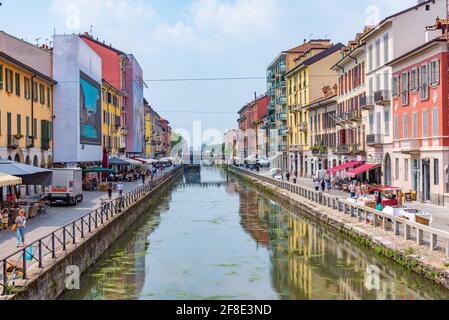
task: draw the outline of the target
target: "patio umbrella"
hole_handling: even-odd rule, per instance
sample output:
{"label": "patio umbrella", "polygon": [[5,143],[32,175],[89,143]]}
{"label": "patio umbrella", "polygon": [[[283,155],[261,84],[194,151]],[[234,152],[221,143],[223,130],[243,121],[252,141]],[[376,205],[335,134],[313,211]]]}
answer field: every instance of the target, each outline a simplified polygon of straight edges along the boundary
{"label": "patio umbrella", "polygon": [[21,178],[6,174],[0,172],[0,187],[10,186],[15,185],[19,185],[22,183],[22,179]]}
{"label": "patio umbrella", "polygon": [[24,164],[8,160],[0,160],[0,172],[14,176],[22,179],[22,185],[40,185],[47,186],[51,185],[52,181],[52,171],[45,169]]}

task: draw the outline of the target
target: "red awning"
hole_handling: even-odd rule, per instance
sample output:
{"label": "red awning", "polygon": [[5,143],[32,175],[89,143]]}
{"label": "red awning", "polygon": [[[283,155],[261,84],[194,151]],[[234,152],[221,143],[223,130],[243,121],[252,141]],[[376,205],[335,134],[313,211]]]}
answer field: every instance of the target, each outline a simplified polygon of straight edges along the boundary
{"label": "red awning", "polygon": [[134,160],[143,164],[147,164],[147,162],[141,159],[137,158],[132,158],[132,160]]}
{"label": "red awning", "polygon": [[381,166],[379,165],[381,164],[365,164],[363,165],[348,171],[345,174],[349,176],[354,177],[358,175],[369,171],[374,169]]}
{"label": "red awning", "polygon": [[340,171],[356,166],[361,164],[364,162],[358,161],[352,161],[345,163],[336,167],[332,168],[328,170],[329,173],[334,174]]}

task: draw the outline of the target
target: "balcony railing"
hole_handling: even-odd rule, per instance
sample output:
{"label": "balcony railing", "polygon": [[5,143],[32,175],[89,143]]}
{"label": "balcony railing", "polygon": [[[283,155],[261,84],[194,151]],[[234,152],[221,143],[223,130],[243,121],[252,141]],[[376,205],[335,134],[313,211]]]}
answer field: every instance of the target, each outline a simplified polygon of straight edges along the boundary
{"label": "balcony railing", "polygon": [[287,120],[287,114],[283,112],[284,113],[280,113],[276,116],[278,116],[278,120],[284,121]]}
{"label": "balcony railing", "polygon": [[280,81],[279,86],[281,88],[285,88],[286,86],[286,81]]}
{"label": "balcony railing", "polygon": [[33,148],[34,146],[34,138],[33,136],[29,136],[27,137],[26,138],[26,148]]}
{"label": "balcony railing", "polygon": [[287,127],[284,127],[278,130],[278,134],[281,136],[286,136],[288,134],[289,130]]}
{"label": "balcony railing", "polygon": [[366,137],[366,142],[368,146],[378,146],[383,144],[384,142],[384,135],[382,134],[368,134]]}
{"label": "balcony railing", "polygon": [[282,64],[279,64],[278,68],[278,72],[282,72],[280,73],[286,72],[286,64],[284,63],[280,63]]}
{"label": "balcony railing", "polygon": [[307,122],[304,122],[300,123],[298,127],[299,131],[304,132],[308,131],[308,126]]}
{"label": "balcony railing", "polygon": [[389,105],[391,100],[391,92],[387,90],[379,90],[374,93],[374,102],[379,105]]}
{"label": "balcony railing", "polygon": [[16,136],[12,135],[8,135],[7,140],[7,147],[11,149],[17,149],[19,146],[19,140]]}
{"label": "balcony railing", "polygon": [[419,139],[408,139],[410,140],[405,140],[401,141],[401,152],[404,153],[408,154],[419,153],[421,148],[421,143]]}
{"label": "balcony railing", "polygon": [[362,110],[369,110],[373,109],[375,104],[374,101],[374,97],[372,96],[365,96],[360,98],[360,106]]}
{"label": "balcony railing", "polygon": [[276,103],[280,105],[285,105],[287,101],[286,97],[285,95],[281,95],[283,96],[279,96],[276,100]]}
{"label": "balcony railing", "polygon": [[350,154],[351,152],[351,150],[350,145],[346,144],[341,145],[337,146],[336,150],[335,151],[336,154]]}
{"label": "balcony railing", "polygon": [[48,150],[50,149],[50,145],[51,139],[42,139],[41,142],[41,149],[44,150]]}

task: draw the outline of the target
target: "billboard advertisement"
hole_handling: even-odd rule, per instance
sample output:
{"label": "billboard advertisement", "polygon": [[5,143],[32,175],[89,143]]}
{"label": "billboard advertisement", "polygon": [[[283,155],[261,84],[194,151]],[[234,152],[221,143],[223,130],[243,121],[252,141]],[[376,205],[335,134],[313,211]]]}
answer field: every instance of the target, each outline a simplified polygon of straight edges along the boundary
{"label": "billboard advertisement", "polygon": [[88,145],[102,145],[102,126],[101,121],[102,117],[101,100],[101,85],[80,70],[80,143]]}

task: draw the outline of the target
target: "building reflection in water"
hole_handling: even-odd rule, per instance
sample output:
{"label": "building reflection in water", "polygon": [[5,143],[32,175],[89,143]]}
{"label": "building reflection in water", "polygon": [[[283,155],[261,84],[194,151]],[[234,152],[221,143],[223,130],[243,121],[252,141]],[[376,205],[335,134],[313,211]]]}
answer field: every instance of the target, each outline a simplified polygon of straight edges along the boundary
{"label": "building reflection in water", "polygon": [[447,298],[447,291],[443,290],[429,294],[427,290],[429,286],[427,281],[409,272],[387,260],[374,255],[366,249],[338,235],[332,230],[293,214],[254,190],[241,183],[236,188],[240,198],[240,209],[241,223],[243,227],[259,245],[269,248],[270,256],[272,284],[282,299],[301,300],[369,299],[397,299],[410,300],[434,298],[440,294],[442,299]]}

